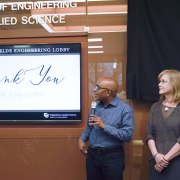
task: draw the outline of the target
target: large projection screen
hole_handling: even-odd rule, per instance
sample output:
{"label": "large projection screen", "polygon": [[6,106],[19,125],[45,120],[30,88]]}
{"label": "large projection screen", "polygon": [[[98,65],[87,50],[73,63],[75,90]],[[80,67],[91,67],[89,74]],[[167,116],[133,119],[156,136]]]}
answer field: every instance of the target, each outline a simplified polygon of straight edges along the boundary
{"label": "large projection screen", "polygon": [[24,122],[34,122],[41,123],[50,122],[48,123],[57,122],[81,122],[81,43],[65,43],[63,44],[22,44],[0,45],[0,112],[0,122]]}

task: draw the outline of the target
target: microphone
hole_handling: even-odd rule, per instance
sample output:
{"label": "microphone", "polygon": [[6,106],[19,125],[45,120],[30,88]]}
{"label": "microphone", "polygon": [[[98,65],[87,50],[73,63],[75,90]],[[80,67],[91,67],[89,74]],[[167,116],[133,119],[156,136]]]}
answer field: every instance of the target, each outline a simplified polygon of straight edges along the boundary
{"label": "microphone", "polygon": [[96,102],[92,102],[91,106],[92,110],[92,113],[91,114],[95,115],[95,112],[97,103]]}
{"label": "microphone", "polygon": [[[97,103],[96,102],[92,102],[91,106],[92,110],[91,114],[95,115],[95,112]],[[90,128],[94,127],[92,126],[91,124]],[[92,123],[94,123],[93,121]]]}

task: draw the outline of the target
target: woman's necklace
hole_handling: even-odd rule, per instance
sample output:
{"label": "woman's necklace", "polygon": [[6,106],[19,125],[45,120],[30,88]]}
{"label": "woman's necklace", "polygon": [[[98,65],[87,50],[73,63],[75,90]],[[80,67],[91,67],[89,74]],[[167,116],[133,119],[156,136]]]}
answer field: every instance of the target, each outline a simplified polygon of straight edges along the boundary
{"label": "woman's necklace", "polygon": [[[177,103],[171,103],[172,107],[176,107],[179,102]],[[163,109],[167,112],[169,108],[169,107],[165,105],[165,109]],[[173,105],[172,106],[172,104],[173,104]],[[171,107],[171,106],[170,105],[170,107]]]}
{"label": "woman's necklace", "polygon": [[168,111],[169,107],[168,108],[167,103],[164,102],[165,109],[164,109],[166,113]]}

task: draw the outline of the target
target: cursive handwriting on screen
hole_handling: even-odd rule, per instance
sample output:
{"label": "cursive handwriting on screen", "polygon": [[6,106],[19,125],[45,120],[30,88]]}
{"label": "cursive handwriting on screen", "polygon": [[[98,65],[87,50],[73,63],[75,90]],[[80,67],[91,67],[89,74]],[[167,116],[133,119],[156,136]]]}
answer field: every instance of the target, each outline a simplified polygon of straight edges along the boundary
{"label": "cursive handwriting on screen", "polygon": [[15,75],[13,79],[9,79],[9,77],[7,75],[5,76],[1,79],[0,78],[0,82],[8,83],[12,83],[19,84],[25,80],[26,79],[21,76],[30,74],[30,72],[34,72],[35,70],[39,70],[39,73],[36,75],[41,78],[38,82],[34,82],[33,80],[30,80],[30,83],[33,85],[39,85],[44,82],[52,82],[56,84],[58,84],[63,80],[64,80],[65,77],[64,77],[60,79],[57,77],[52,78],[50,75],[48,75],[52,66],[52,65],[47,68],[49,69],[45,70],[44,71],[45,66],[43,65],[40,66],[36,68],[26,70],[24,69],[19,70],[16,75]]}

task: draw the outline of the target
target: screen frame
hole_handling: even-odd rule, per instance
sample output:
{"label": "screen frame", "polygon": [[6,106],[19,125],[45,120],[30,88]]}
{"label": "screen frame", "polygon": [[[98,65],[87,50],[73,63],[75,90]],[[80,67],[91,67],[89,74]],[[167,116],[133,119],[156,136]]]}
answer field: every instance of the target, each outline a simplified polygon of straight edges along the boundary
{"label": "screen frame", "polygon": [[[16,120],[0,120],[0,123],[29,123],[33,124],[31,123],[41,123],[39,124],[44,123],[42,124],[47,123],[78,123],[82,122],[82,104],[84,104],[84,102],[82,100],[82,55],[80,50],[80,108],[81,112],[80,116],[80,120],[76,121],[78,120],[61,120],[63,119],[59,120],[39,120],[37,119],[32,121],[31,119],[29,120],[22,120],[24,119],[20,120],[18,119]],[[13,43],[15,42],[10,43],[6,42],[7,43],[1,43],[1,39],[0,41],[0,45],[5,45],[3,46],[11,45],[11,46],[16,44],[19,45],[26,45],[33,44],[31,45],[40,44],[44,44],[42,43],[35,42],[31,43],[33,42],[24,43],[20,41],[24,41],[24,39],[19,39],[21,40],[17,43]],[[48,42],[44,43],[47,44],[80,44],[81,46],[81,42],[54,42],[56,43]],[[17,39],[13,40],[16,41],[16,40]],[[53,39],[55,38],[50,38]],[[36,40],[37,42],[37,39]],[[87,110],[87,107],[86,108]]]}

